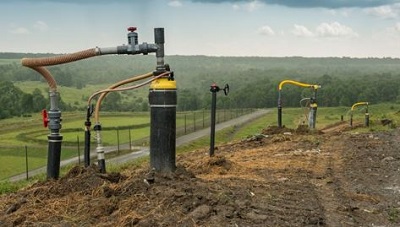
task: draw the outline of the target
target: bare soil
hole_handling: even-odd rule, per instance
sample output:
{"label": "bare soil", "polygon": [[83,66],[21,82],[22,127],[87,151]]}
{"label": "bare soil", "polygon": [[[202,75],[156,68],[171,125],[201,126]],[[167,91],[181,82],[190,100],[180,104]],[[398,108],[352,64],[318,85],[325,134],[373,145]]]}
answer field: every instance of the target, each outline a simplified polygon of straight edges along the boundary
{"label": "bare soil", "polygon": [[95,167],[87,168],[76,166],[67,175],[56,181],[40,182],[12,194],[2,195],[0,199],[0,226],[400,226],[400,129],[394,131],[363,134],[355,134],[341,126],[335,125],[336,129],[325,129],[320,131],[296,130],[273,128],[264,129],[261,135],[255,136],[240,142],[222,145],[216,149],[214,157],[209,157],[207,148],[178,155],[177,160],[177,171],[168,174],[154,173],[154,182],[147,164],[118,173],[99,174]]}

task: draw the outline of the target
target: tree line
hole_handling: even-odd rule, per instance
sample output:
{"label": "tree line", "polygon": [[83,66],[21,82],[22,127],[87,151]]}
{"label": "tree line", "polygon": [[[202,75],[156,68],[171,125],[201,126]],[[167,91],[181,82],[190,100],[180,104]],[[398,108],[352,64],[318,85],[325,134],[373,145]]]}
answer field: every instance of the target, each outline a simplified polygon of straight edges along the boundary
{"label": "tree line", "polygon": [[[276,107],[278,94],[277,87],[282,80],[289,79],[312,84],[319,84],[323,87],[318,90],[317,98],[319,106],[350,106],[356,102],[367,101],[371,103],[390,102],[400,102],[400,59],[384,58],[368,58],[364,59],[348,58],[313,58],[291,57],[286,58],[242,57],[171,56],[167,56],[166,60],[174,71],[178,87],[178,111],[186,111],[211,108],[211,100],[210,85],[215,82],[222,88],[227,82],[231,87],[228,97],[219,91],[217,101],[218,108],[269,108]],[[154,70],[155,62],[155,56],[106,56],[63,65],[48,67],[59,85],[81,89],[90,84],[110,84],[129,77]],[[0,53],[0,88],[2,92],[0,98],[0,119],[37,112],[47,107],[49,103],[43,91],[36,89],[31,93],[27,93],[15,86],[13,82],[20,81],[44,81],[38,73],[19,64],[19,60],[2,62],[2,59],[12,59],[21,57],[42,57],[50,54],[29,55],[14,53]],[[104,101],[102,107],[103,111],[148,111],[147,95],[145,92],[130,102],[124,100],[124,95],[129,95],[129,91],[125,93],[110,93]],[[298,107],[301,99],[311,97],[312,90],[289,85],[285,85],[282,90],[283,105],[287,107]],[[61,96],[60,107],[63,111],[74,110],[84,110],[85,106],[79,107],[63,102]]]}

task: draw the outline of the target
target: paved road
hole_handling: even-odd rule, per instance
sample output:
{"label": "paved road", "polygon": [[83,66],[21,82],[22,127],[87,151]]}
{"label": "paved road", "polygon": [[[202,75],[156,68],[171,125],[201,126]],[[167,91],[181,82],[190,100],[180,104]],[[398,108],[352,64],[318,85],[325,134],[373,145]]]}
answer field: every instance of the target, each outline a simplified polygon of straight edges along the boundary
{"label": "paved road", "polygon": [[[254,112],[216,125],[216,131],[218,131],[235,125],[239,126],[249,121],[260,117],[270,112],[270,109],[261,109]],[[129,161],[133,159],[148,155],[149,155],[149,147],[134,147],[134,150],[139,150],[134,152],[106,160],[107,163],[117,164],[121,164]],[[210,127],[204,129],[179,137],[176,140],[176,145],[177,147],[195,140],[201,138],[210,134]],[[60,165],[64,166],[73,164],[78,163],[79,159],[78,156],[73,158],[61,161]],[[29,171],[28,176],[30,177],[42,173],[46,173],[46,167],[42,167],[34,170]],[[21,180],[26,179],[26,172],[12,177],[9,180],[12,182]],[[106,153],[112,152],[117,150],[117,146],[110,146],[104,148]],[[129,144],[120,145],[120,149],[129,149]],[[91,153],[91,160],[96,160],[96,153]],[[83,161],[83,155],[79,158]]]}

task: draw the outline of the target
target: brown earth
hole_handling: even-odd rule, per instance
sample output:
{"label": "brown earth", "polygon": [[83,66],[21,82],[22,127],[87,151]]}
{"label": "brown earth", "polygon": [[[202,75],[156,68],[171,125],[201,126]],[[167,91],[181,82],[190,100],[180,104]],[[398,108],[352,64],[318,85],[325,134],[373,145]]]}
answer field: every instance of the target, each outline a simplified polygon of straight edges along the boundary
{"label": "brown earth", "polygon": [[0,226],[400,226],[400,131],[359,134],[355,134],[336,126],[338,130],[325,129],[318,131],[280,129],[272,127],[265,129],[262,134],[247,139],[241,142],[228,144],[218,147],[215,156],[210,158],[206,148],[177,156],[177,169],[175,173],[167,174],[155,173],[154,182],[150,181],[148,164],[118,173],[100,174],[96,172],[95,167],[89,168],[75,167],[65,176],[57,181],[39,182],[16,193],[0,196]]}

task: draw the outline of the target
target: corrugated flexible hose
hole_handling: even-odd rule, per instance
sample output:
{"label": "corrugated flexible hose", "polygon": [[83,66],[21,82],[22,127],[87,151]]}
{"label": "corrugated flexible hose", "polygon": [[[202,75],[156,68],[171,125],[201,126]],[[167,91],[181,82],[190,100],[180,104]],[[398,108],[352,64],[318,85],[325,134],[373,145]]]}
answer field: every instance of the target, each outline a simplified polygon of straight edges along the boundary
{"label": "corrugated flexible hose", "polygon": [[67,63],[84,59],[96,56],[99,54],[98,48],[92,48],[78,52],[57,56],[52,57],[34,58],[23,58],[21,61],[22,65],[31,68],[40,73],[44,77],[48,84],[50,88],[50,90],[54,91],[58,88],[56,82],[51,74],[44,66],[49,66]]}

